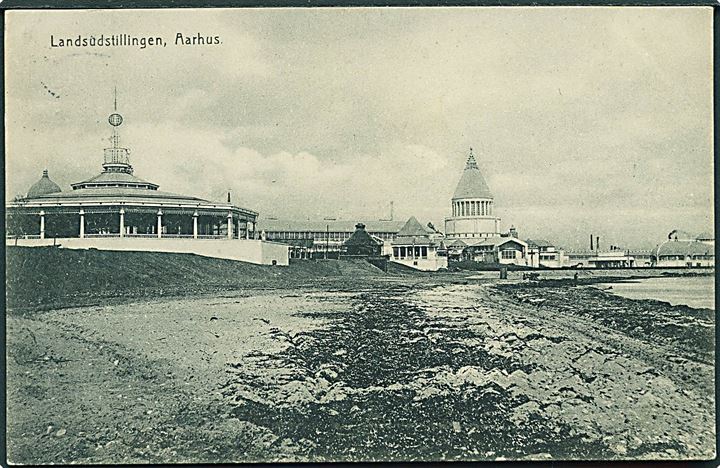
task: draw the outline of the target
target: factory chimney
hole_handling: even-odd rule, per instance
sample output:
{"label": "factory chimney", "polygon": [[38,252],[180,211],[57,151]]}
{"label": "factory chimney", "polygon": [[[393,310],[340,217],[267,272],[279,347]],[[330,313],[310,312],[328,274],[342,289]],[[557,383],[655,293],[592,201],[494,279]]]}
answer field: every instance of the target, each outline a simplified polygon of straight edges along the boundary
{"label": "factory chimney", "polygon": [[596,236],[596,241],[595,246],[597,250],[600,250],[600,237],[598,236]]}
{"label": "factory chimney", "polygon": [[594,250],[593,245],[593,234],[590,234],[590,250],[592,251]]}

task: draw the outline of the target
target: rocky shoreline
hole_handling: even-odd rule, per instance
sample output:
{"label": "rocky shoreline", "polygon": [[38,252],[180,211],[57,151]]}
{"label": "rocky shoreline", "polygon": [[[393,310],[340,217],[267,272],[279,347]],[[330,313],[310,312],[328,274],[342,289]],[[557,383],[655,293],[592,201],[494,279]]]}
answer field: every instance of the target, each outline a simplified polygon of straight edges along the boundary
{"label": "rocky shoreline", "polygon": [[72,462],[95,463],[148,462],[318,461],[555,459],[709,459],[714,457],[714,312],[621,298],[572,280],[528,282],[471,281],[452,277],[368,278],[281,289],[242,291],[57,310],[8,316],[8,450],[12,461],[21,463]]}

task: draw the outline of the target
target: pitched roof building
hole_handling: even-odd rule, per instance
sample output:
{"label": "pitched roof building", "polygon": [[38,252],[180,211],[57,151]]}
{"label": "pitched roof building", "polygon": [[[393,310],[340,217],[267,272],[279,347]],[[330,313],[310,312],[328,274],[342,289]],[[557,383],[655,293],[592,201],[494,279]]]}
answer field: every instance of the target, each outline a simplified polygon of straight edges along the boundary
{"label": "pitched roof building", "polygon": [[415,217],[410,217],[392,241],[392,261],[420,270],[435,271],[442,268],[447,268],[447,256],[442,234],[433,229],[421,225]]}

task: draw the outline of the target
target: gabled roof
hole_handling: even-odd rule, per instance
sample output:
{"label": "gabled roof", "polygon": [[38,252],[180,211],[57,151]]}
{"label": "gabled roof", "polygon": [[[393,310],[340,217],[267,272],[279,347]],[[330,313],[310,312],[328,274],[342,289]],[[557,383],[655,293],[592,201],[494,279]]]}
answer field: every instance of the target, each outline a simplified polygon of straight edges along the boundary
{"label": "gabled roof", "polygon": [[480,198],[485,198],[492,199],[493,196],[485,180],[480,171],[473,154],[471,152],[462,175],[454,193],[453,199]]}
{"label": "gabled roof", "polygon": [[546,240],[540,239],[528,239],[525,241],[529,246],[542,247],[555,247],[555,245]]}
{"label": "gabled roof", "polygon": [[413,215],[397,233],[397,237],[406,236],[426,236],[430,233],[428,229],[421,225],[417,219]]}
{"label": "gabled roof", "polygon": [[422,226],[417,219],[413,215],[398,232],[395,240],[391,243],[394,245],[435,245],[436,243],[434,237],[437,237],[437,233],[429,228]]}
{"label": "gabled roof", "polygon": [[468,244],[470,247],[481,246],[489,246],[498,247],[507,243],[514,242],[522,246],[527,246],[527,243],[517,238],[511,237],[491,237],[479,239],[475,241],[468,239]]}
{"label": "gabled roof", "polygon": [[462,248],[467,247],[468,244],[463,241],[459,239],[454,239],[446,244],[447,247],[458,247]]}

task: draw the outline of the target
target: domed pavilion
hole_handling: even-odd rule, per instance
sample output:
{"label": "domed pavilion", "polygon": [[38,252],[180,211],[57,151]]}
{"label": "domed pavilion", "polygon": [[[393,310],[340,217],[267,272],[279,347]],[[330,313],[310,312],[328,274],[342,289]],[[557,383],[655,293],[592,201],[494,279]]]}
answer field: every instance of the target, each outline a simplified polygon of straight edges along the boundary
{"label": "domed pavilion", "polygon": [[41,178],[28,191],[26,197],[7,203],[7,237],[18,239],[127,237],[133,238],[253,239],[257,212],[231,204],[229,195],[226,203],[210,201],[191,196],[161,191],[158,185],[137,177],[131,164],[128,149],[120,146],[118,128],[122,123],[122,115],[114,113],[107,119],[112,128],[111,147],[104,149],[104,159],[101,172],[90,179],[72,184],[69,190],[64,190],[49,178],[48,170],[44,170]]}

